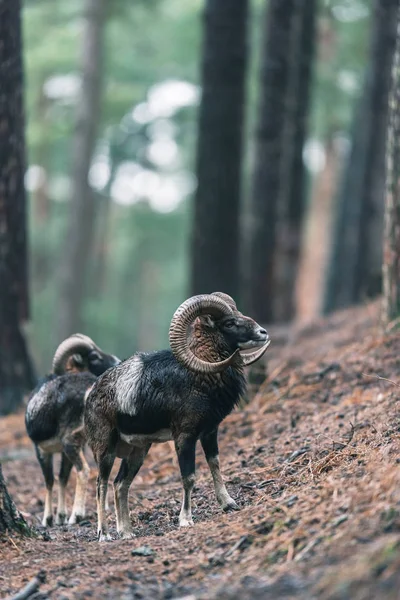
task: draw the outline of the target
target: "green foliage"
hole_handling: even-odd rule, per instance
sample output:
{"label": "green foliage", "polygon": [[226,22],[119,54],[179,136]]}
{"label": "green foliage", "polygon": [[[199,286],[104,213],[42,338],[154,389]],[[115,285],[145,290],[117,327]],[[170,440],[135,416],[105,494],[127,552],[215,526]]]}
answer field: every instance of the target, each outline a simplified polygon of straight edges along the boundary
{"label": "green foliage", "polygon": [[313,100],[313,130],[315,135],[322,140],[335,133],[348,131],[352,118],[354,103],[360,93],[364,74],[368,40],[370,3],[366,0],[358,0],[350,3],[345,0],[324,0],[320,4],[318,59],[315,71],[315,82],[312,96]]}
{"label": "green foliage", "polygon": [[[82,3],[78,0],[67,2],[42,0],[35,2],[26,0],[23,12],[26,80],[27,136],[29,163],[43,166],[47,176],[50,209],[44,220],[39,217],[40,201],[36,193],[31,194],[30,231],[32,258],[33,321],[31,328],[32,345],[40,371],[49,370],[51,356],[57,343],[51,325],[57,321],[58,270],[65,232],[71,156],[71,142],[74,124],[74,100],[66,95],[58,97],[49,87],[56,77],[67,76],[66,85],[76,85],[82,30]],[[104,284],[100,295],[88,294],[84,311],[85,331],[108,349],[126,357],[136,350],[138,341],[145,342],[145,332],[139,333],[143,306],[154,314],[154,335],[149,337],[158,348],[167,345],[168,324],[174,309],[184,299],[186,288],[186,246],[188,234],[189,199],[170,214],[156,213],[144,202],[128,206],[113,205],[110,220],[107,259],[105,265]],[[104,97],[102,107],[99,147],[106,149],[110,156],[114,175],[121,161],[133,161],[143,165],[143,149],[149,138],[146,126],[136,125],[128,116],[137,104],[144,101],[151,85],[169,79],[177,79],[197,83],[199,73],[200,15],[202,4],[199,0],[188,3],[184,0],[131,2],[120,0],[110,6],[105,33]],[[181,151],[183,168],[190,168],[193,162],[196,109],[188,108],[178,112],[174,118],[177,125],[176,141]],[[145,277],[146,268],[152,269],[156,264],[158,275],[151,297],[141,297],[141,282]],[[111,180],[103,193],[108,195],[113,186]],[[129,121],[129,131],[124,127]]]}
{"label": "green foliage", "polygon": [[[31,329],[31,344],[41,373],[49,369],[51,356],[58,341],[53,333],[57,315],[57,295],[58,273],[67,217],[72,138],[74,125],[74,88],[79,82],[79,56],[83,24],[81,0],[25,0],[23,11],[26,81],[27,136],[29,165],[41,165],[46,175],[49,207],[44,217],[41,213],[40,193],[32,192],[30,200],[30,237],[31,243],[33,318]],[[111,203],[106,240],[107,249],[101,284],[98,292],[91,272],[88,278],[87,300],[84,308],[85,332],[107,349],[125,357],[138,349],[167,346],[170,316],[186,294],[191,201],[189,192],[186,198],[173,212],[159,213],[145,201],[129,205]],[[152,85],[171,79],[183,80],[197,86],[199,81],[203,0],[114,0],[109,6],[105,32],[104,94],[97,152],[108,157],[111,178],[99,192],[99,203],[107,203],[107,198],[114,195],[113,184],[122,163],[133,163],[164,176],[170,174],[171,169],[158,167],[150,162],[145,150],[151,138],[151,126],[132,120],[133,107],[145,102]],[[332,132],[347,131],[355,98],[359,92],[365,60],[369,21],[367,1],[321,0],[319,54],[313,93],[312,134],[323,142]],[[245,143],[245,169],[248,180],[258,92],[258,74],[264,0],[253,0],[249,31],[250,52]],[[171,118],[175,130],[174,137],[181,156],[180,170],[193,171],[196,131],[196,106],[179,109]],[[96,224],[96,245],[101,243],[101,218]],[[64,92],[60,94],[54,78],[63,77]],[[96,259],[94,255],[92,267],[95,271]],[[345,11],[358,6],[359,11]]]}

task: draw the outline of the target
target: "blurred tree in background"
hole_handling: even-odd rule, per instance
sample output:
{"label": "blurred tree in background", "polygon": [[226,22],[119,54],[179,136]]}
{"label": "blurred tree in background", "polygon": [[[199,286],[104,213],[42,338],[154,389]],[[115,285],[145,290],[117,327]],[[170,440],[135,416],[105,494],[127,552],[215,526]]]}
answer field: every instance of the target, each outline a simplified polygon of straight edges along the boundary
{"label": "blurred tree in background", "polygon": [[92,251],[96,205],[94,194],[89,185],[89,173],[96,141],[102,101],[103,57],[103,48],[104,28],[108,4],[107,0],[84,0],[84,15],[85,23],[82,35],[82,44],[80,60],[81,83],[77,98],[72,158],[70,211],[63,256],[60,263],[60,295],[58,303],[59,314],[58,321],[58,338],[62,340],[82,328],[81,317],[83,299],[86,292],[87,268]]}
{"label": "blurred tree in background", "polygon": [[[368,0],[315,0],[295,2],[288,0],[241,0],[229,11],[218,0],[142,0],[135,3],[119,0],[108,4],[103,24],[104,49],[98,81],[104,82],[85,123],[92,138],[81,161],[78,157],[75,134],[84,134],[84,127],[75,128],[87,79],[81,55],[87,22],[81,0],[25,0],[23,13],[27,86],[26,100],[29,165],[25,180],[29,195],[32,268],[32,322],[28,335],[39,371],[48,371],[52,354],[61,337],[78,327],[112,352],[122,356],[167,345],[170,317],[189,291],[204,292],[221,289],[246,300],[246,310],[263,321],[309,319],[321,312],[339,175],[346,170],[352,136],[351,125],[362,89],[371,20]],[[81,191],[76,194],[76,167],[82,171]],[[239,281],[239,261],[243,270]]]}
{"label": "blurred tree in background", "polygon": [[266,5],[264,20],[264,27],[260,73],[260,94],[255,145],[255,157],[251,196],[251,210],[250,247],[248,256],[249,284],[247,310],[258,322],[267,323],[273,321],[274,277],[274,267],[276,248],[278,211],[282,182],[280,167],[284,148],[284,135],[286,103],[290,74],[290,45],[294,24],[294,0],[270,0]]}
{"label": "blurred tree in background", "polygon": [[355,107],[350,154],[343,170],[343,182],[339,193],[331,259],[329,268],[325,304],[326,311],[342,308],[361,301],[369,296],[377,295],[381,290],[382,241],[384,204],[385,150],[391,66],[396,36],[396,19],[398,7],[398,0],[374,0],[369,55],[360,97]]}
{"label": "blurred tree in background", "polygon": [[384,287],[383,316],[384,325],[387,326],[400,317],[400,5],[397,10],[396,21],[396,28],[397,36],[395,54],[391,74],[391,88],[389,108],[389,117],[387,143],[386,168],[386,198],[385,221],[383,279]]}
{"label": "blurred tree in background", "polygon": [[[110,5],[105,26],[104,73],[104,93],[96,143],[89,171],[90,192],[94,198],[96,216],[92,248],[89,253],[82,310],[82,330],[126,357],[139,347],[147,349],[166,345],[170,316],[186,293],[187,277],[186,273],[189,212],[185,199],[196,186],[192,172],[197,106],[199,94],[197,84],[200,3],[188,6],[183,2],[140,2],[132,5],[123,1]],[[68,3],[43,1],[25,3],[25,31],[28,72],[28,137],[31,164],[26,177],[32,205],[31,218],[33,264],[33,320],[31,334],[36,359],[41,370],[46,370],[59,339],[59,296],[60,266],[63,262],[71,193],[70,166],[73,156],[72,140],[81,80],[78,45],[84,21],[81,3],[73,0]],[[154,335],[145,336],[144,332],[149,321]],[[170,9],[176,16],[170,20]],[[142,318],[142,309],[148,316]]]}
{"label": "blurred tree in background", "polygon": [[239,295],[239,251],[240,239],[239,226],[240,214],[243,129],[245,102],[245,80],[247,61],[247,34],[248,0],[206,0],[204,16],[204,36],[202,54],[202,73],[201,77],[202,93],[199,117],[196,172],[198,181],[193,214],[192,237],[191,294],[197,294],[221,290],[235,297]]}
{"label": "blurred tree in background", "polygon": [[[28,284],[27,267],[26,200],[24,184],[25,160],[24,110],[23,103],[23,70],[21,24],[21,5],[19,0],[0,0],[0,416],[15,411],[22,403],[24,393],[34,386],[35,379],[21,325],[29,316]],[[10,532],[28,533],[28,527],[9,495],[0,463],[0,533]]]}
{"label": "blurred tree in background", "polygon": [[274,320],[285,322],[291,321],[296,316],[295,289],[302,244],[306,200],[306,172],[303,156],[303,149],[309,133],[309,116],[313,66],[315,53],[315,35],[317,16],[317,0],[301,0],[296,3],[293,11],[289,52],[289,77],[285,101],[285,116],[279,174],[282,182],[279,200],[280,207],[278,217],[278,234],[276,256],[276,276],[274,282],[275,291],[273,312]]}
{"label": "blurred tree in background", "polygon": [[25,193],[24,184],[25,161],[24,111],[23,104],[23,74],[21,32],[21,7],[19,1],[0,0],[0,7],[0,414],[7,414],[21,405],[24,393],[35,385],[35,380],[21,324],[29,317],[27,262],[27,250]]}

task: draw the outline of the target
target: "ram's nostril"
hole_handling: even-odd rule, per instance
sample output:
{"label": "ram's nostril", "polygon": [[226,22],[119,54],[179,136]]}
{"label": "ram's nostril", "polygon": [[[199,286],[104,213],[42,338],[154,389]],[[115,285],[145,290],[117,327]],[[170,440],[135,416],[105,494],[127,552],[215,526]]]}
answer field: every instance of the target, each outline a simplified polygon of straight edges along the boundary
{"label": "ram's nostril", "polygon": [[261,328],[260,327],[259,333],[262,334],[268,335],[267,331],[265,330],[267,329]]}

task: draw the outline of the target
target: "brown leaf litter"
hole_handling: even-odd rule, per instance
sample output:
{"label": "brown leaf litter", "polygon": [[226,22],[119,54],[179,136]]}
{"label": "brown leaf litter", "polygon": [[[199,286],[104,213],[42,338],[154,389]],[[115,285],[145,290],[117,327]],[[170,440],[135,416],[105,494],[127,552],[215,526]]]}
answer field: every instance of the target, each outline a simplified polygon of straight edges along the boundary
{"label": "brown leaf litter", "polygon": [[[223,514],[217,506],[203,456],[198,452],[198,476],[193,500],[195,527],[181,531],[177,526],[181,489],[174,453],[168,443],[154,447],[131,488],[130,506],[137,539],[100,544],[96,541],[94,485],[96,475],[93,463],[88,502],[88,518],[79,526],[50,528],[50,540],[6,538],[0,545],[0,590],[3,598],[26,586],[39,572],[46,571],[46,582],[39,588],[43,596],[61,600],[91,598],[222,598],[324,598],[335,599],[398,598],[400,575],[400,421],[398,406],[400,375],[400,333],[385,336],[379,331],[378,304],[344,311],[297,331],[271,330],[272,343],[268,358],[269,376],[250,405],[230,416],[221,427],[220,446],[222,467],[230,491],[241,507],[240,513]],[[43,509],[44,485],[20,413],[0,420],[0,456],[10,493],[28,521],[38,526]],[[108,518],[116,539],[113,510]],[[73,486],[71,481],[67,498],[71,507]]]}

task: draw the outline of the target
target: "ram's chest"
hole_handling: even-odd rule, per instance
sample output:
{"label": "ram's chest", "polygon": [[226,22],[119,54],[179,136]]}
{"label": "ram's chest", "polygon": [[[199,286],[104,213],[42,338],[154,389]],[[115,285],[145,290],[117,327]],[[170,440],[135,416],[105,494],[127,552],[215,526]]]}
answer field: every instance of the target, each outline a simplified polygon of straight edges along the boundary
{"label": "ram's chest", "polygon": [[62,450],[62,444],[61,439],[57,436],[54,437],[49,439],[41,442],[38,445],[38,446],[42,452],[51,454],[61,452]]}
{"label": "ram's chest", "polygon": [[153,433],[145,434],[121,434],[121,439],[127,443],[134,446],[139,446],[150,443],[161,443],[172,440],[172,434],[170,429],[161,429]]}
{"label": "ram's chest", "polygon": [[170,429],[161,429],[153,433],[143,434],[124,434],[120,433],[120,439],[117,445],[116,451],[118,457],[123,458],[130,455],[133,448],[138,447],[144,448],[154,443],[164,443],[173,439],[172,434]]}

